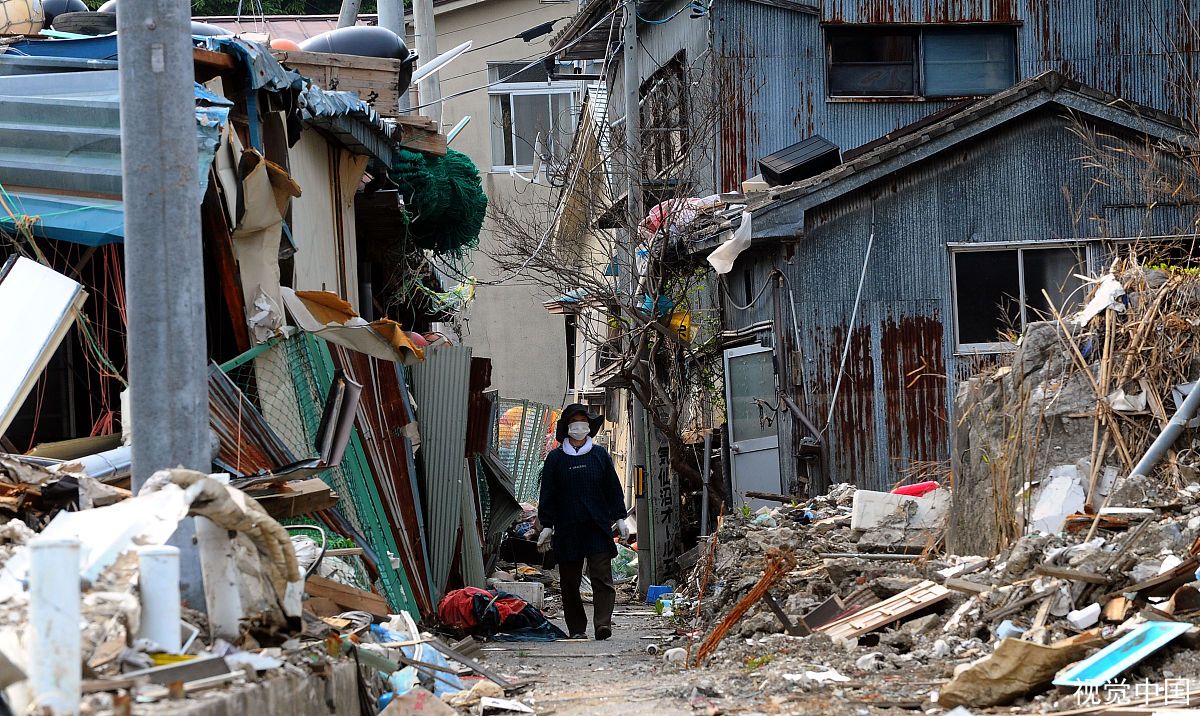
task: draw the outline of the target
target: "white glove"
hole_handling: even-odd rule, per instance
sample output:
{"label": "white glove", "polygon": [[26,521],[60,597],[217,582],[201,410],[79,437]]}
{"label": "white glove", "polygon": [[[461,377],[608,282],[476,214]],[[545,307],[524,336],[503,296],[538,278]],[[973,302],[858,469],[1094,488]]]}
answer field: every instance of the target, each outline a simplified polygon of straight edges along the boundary
{"label": "white glove", "polygon": [[553,528],[546,527],[542,530],[537,540],[537,545],[539,552],[544,553],[548,552],[551,547],[551,541],[550,539],[553,533]]}
{"label": "white glove", "polygon": [[626,519],[622,519],[617,521],[617,527],[619,531],[622,541],[628,541],[630,534],[628,524]]}

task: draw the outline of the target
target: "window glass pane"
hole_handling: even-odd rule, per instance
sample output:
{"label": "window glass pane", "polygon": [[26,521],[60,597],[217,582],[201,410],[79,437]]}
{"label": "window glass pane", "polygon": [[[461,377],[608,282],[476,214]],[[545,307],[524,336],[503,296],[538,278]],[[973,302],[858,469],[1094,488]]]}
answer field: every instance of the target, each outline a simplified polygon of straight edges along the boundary
{"label": "window glass pane", "polygon": [[550,94],[551,112],[551,124],[552,130],[548,152],[559,162],[565,161],[570,148],[575,126],[572,106],[571,95],[566,93]]}
{"label": "window glass pane", "polygon": [[512,115],[510,95],[504,94],[490,96],[491,134],[492,160],[494,166],[509,166],[513,164],[512,126]]}
{"label": "window glass pane", "polygon": [[932,96],[978,95],[994,93],[1012,85],[1015,78],[1015,32],[1011,29],[957,29],[953,30],[926,30],[923,36],[922,51],[924,66],[924,95]]}
{"label": "window glass pane", "polygon": [[1055,309],[1064,314],[1073,309],[1063,310],[1068,303],[1073,306],[1081,302],[1084,293],[1078,290],[1083,282],[1074,275],[1082,272],[1084,265],[1083,248],[1051,248],[1047,249],[1022,249],[1022,258],[1024,265],[1024,284],[1026,307],[1026,321],[1048,320],[1053,317],[1043,292],[1049,295]]}
{"label": "window glass pane", "polygon": [[527,62],[499,63],[489,65],[489,82],[505,82],[509,83],[524,82],[549,82],[549,77],[543,64],[539,62],[530,67],[523,69]]}
{"label": "window glass pane", "polygon": [[915,93],[915,79],[916,35],[911,32],[890,30],[861,29],[833,31],[829,33],[830,68],[828,82],[830,96],[911,95]]}
{"label": "window glass pane", "polygon": [[959,344],[993,343],[1007,340],[1006,333],[1020,330],[1020,282],[1017,250],[1000,251],[967,251],[955,253],[955,302]]}
{"label": "window glass pane", "polygon": [[540,132],[544,150],[549,137],[550,121],[550,109],[548,96],[544,94],[512,96],[513,116],[516,138],[514,150],[515,163],[519,166],[531,166],[533,162],[535,140]]}
{"label": "window glass pane", "polygon": [[730,426],[732,440],[736,442],[774,436],[776,432],[774,425],[764,427],[760,419],[760,410],[754,399],[760,399],[770,402],[774,396],[774,372],[771,350],[730,357],[728,363]]}

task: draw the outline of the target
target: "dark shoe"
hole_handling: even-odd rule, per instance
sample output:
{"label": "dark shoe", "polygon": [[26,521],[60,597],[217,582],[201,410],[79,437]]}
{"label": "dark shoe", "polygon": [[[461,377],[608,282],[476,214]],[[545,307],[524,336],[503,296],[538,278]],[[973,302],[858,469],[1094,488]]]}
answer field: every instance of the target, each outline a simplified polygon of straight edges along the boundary
{"label": "dark shoe", "polygon": [[568,636],[568,639],[575,640],[586,640],[587,638],[586,633],[575,633]]}
{"label": "dark shoe", "polygon": [[611,637],[612,633],[611,628],[607,627],[598,627],[595,632],[595,636],[596,640],[601,641],[606,640]]}

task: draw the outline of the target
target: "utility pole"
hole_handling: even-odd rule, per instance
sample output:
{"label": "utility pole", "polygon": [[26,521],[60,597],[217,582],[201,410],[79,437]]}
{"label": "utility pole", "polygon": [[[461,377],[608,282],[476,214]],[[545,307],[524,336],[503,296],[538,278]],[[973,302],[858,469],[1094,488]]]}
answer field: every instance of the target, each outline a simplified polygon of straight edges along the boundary
{"label": "utility pole", "polygon": [[[403,0],[378,0],[377,4],[378,18],[378,25],[393,32],[402,38],[406,37],[404,18],[404,9]],[[400,96],[398,102],[398,109],[404,110],[409,108],[409,89]],[[343,3],[356,2],[360,0],[343,0]],[[346,6],[343,4],[343,14]]]}
{"label": "utility pole", "polygon": [[[638,242],[638,226],[642,218],[642,206],[640,112],[640,83],[639,50],[637,34],[637,0],[625,0],[623,32],[623,81],[625,96],[625,136],[627,171],[627,200],[628,223],[626,257],[626,279],[632,305],[640,283],[636,270],[636,249]],[[656,553],[654,502],[654,475],[647,446],[645,408],[631,392],[630,448],[631,462],[635,476],[635,501],[638,541],[639,589],[644,591],[646,586],[652,583],[657,571],[655,567]]]}
{"label": "utility pole", "polygon": [[361,0],[342,0],[337,25],[338,28],[352,27],[356,24],[361,2]]}
{"label": "utility pole", "polygon": [[[416,50],[422,65],[432,61],[438,56],[433,0],[412,0]],[[442,112],[439,74],[435,73],[422,81],[418,88],[419,103],[425,107],[420,112],[436,121],[440,132]]]}
{"label": "utility pole", "polygon": [[[132,439],[132,486],[135,493],[156,470],[180,466],[209,473],[211,464],[206,358],[205,311],[193,67],[189,4],[180,0],[123,0],[118,25],[122,160],[128,329],[129,399]],[[180,585],[183,598],[191,608],[206,608],[193,519],[181,523],[170,543],[180,548]]]}

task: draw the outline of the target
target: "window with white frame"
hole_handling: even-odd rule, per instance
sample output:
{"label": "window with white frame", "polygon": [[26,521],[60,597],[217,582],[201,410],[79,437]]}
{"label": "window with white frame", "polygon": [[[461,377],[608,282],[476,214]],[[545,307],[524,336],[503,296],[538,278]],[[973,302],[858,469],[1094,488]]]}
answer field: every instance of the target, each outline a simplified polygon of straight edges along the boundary
{"label": "window with white frame", "polygon": [[491,127],[492,164],[495,169],[517,168],[524,171],[533,167],[536,142],[540,135],[542,156],[552,162],[565,160],[575,128],[576,96],[582,87],[579,81],[553,81],[542,63],[526,68],[523,62],[489,64],[489,82],[494,83],[489,88]]}
{"label": "window with white frame", "polygon": [[1011,247],[957,247],[951,250],[956,347],[959,352],[997,352],[1012,349],[1015,338],[1028,323],[1052,318],[1051,306],[1060,313],[1072,312],[1083,299],[1079,274],[1086,272],[1088,248],[1082,244],[1034,245]]}

